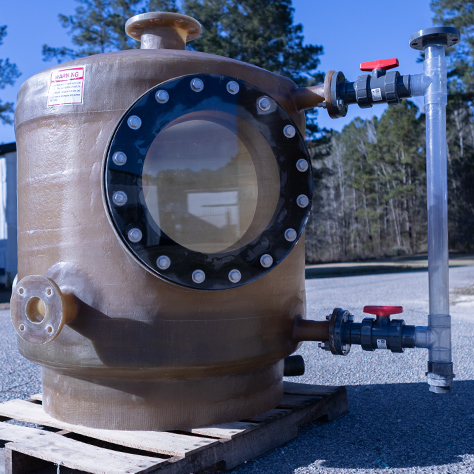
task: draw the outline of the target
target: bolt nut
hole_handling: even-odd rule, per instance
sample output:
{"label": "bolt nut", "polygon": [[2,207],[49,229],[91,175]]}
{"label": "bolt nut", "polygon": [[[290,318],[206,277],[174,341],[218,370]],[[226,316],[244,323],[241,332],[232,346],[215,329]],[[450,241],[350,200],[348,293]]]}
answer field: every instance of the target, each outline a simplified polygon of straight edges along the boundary
{"label": "bolt nut", "polygon": [[261,256],[260,261],[261,264],[264,268],[268,268],[272,266],[273,262],[273,259],[269,254],[265,254]]}
{"label": "bolt nut", "polygon": [[297,199],[297,205],[302,208],[306,208],[308,206],[309,202],[309,198],[305,195],[301,194],[303,195],[299,195]]}
{"label": "bolt nut", "polygon": [[233,283],[238,283],[241,279],[241,273],[240,271],[236,269],[232,269],[229,273],[228,276],[229,280]]}
{"label": "bolt nut", "polygon": [[239,84],[235,81],[229,81],[226,86],[226,88],[229,93],[234,95],[238,93],[240,89],[240,88]]}
{"label": "bolt nut", "polygon": [[322,102],[317,104],[317,107],[322,108],[327,108],[327,106],[326,101],[324,101]]}
{"label": "bolt nut", "polygon": [[113,154],[112,160],[116,165],[120,166],[124,165],[127,161],[127,156],[122,152],[117,152]]}
{"label": "bolt nut", "polygon": [[307,171],[309,166],[307,160],[303,159],[299,159],[296,164],[298,171],[303,172]]}
{"label": "bolt nut", "polygon": [[194,78],[193,80],[192,78],[190,85],[192,90],[196,92],[199,92],[203,90],[204,86],[204,84],[202,80],[198,78]]}
{"label": "bolt nut", "polygon": [[140,241],[141,240],[143,235],[142,234],[141,230],[137,228],[132,228],[128,233],[128,239],[132,242],[136,243]]}
{"label": "bolt nut", "polygon": [[127,121],[128,126],[132,129],[135,130],[139,129],[141,127],[142,123],[141,119],[137,116],[135,115],[133,115],[129,117]]}
{"label": "bolt nut", "polygon": [[339,109],[342,109],[344,106],[345,105],[343,100],[342,99],[338,99],[337,101],[337,105]]}
{"label": "bolt nut", "polygon": [[163,90],[158,90],[155,95],[155,99],[156,99],[158,103],[163,104],[169,101],[169,95],[167,91]]}
{"label": "bolt nut", "polygon": [[331,315],[326,315],[325,318],[326,320],[330,320],[331,319]]}
{"label": "bolt nut", "polygon": [[297,237],[297,233],[295,229],[290,228],[286,230],[284,234],[286,240],[290,242],[293,242]]}
{"label": "bolt nut", "polygon": [[192,275],[192,279],[195,283],[200,284],[204,282],[205,280],[205,275],[204,271],[197,269],[199,270],[195,270]]}
{"label": "bolt nut", "polygon": [[171,262],[170,258],[164,255],[163,255],[159,257],[158,257],[156,261],[157,267],[162,270],[165,270],[169,268],[171,263]]}
{"label": "bolt nut", "polygon": [[117,206],[121,206],[125,205],[128,199],[126,193],[122,191],[118,191],[114,193],[112,199],[115,205],[116,204]]}
{"label": "bolt nut", "polygon": [[292,138],[294,137],[296,133],[296,128],[291,125],[286,125],[283,130],[284,134],[287,138]]}
{"label": "bolt nut", "polygon": [[354,321],[354,315],[351,314],[347,316],[347,321],[352,322]]}
{"label": "bolt nut", "polygon": [[271,109],[272,103],[270,99],[267,97],[265,96],[258,99],[258,107],[263,111],[267,111]]}

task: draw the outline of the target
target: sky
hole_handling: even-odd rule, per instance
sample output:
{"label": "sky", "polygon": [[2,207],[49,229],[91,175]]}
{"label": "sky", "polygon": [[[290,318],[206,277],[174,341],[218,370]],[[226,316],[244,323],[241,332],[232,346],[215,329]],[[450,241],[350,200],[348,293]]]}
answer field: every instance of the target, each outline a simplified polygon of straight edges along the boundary
{"label": "sky", "polygon": [[[416,74],[422,72],[422,64],[416,62],[420,54],[409,47],[409,38],[415,32],[432,26],[432,13],[429,6],[431,0],[398,0],[394,3],[386,0],[360,0],[356,2],[349,0],[293,0],[294,22],[302,24],[306,44],[322,45],[324,49],[319,70],[325,72],[332,69],[343,72],[347,79],[353,81],[360,75],[359,66],[361,62],[397,57],[401,65],[398,69],[401,74]],[[70,46],[70,38],[57,20],[59,12],[66,15],[73,14],[77,4],[74,0],[0,0],[0,25],[8,25],[8,34],[0,48],[0,59],[8,58],[17,65],[22,74],[13,86],[0,90],[0,97],[3,102],[16,102],[16,96],[22,83],[30,77],[44,69],[54,66],[55,62],[43,62],[41,52],[43,43],[52,46]],[[318,126],[340,130],[356,117],[368,118],[374,115],[381,116],[386,105],[379,105],[369,109],[361,109],[356,105],[351,105],[346,117],[334,120],[329,118],[324,110],[319,111]],[[15,142],[14,126],[0,124],[0,143]],[[422,98],[417,98],[413,101],[422,109]]]}

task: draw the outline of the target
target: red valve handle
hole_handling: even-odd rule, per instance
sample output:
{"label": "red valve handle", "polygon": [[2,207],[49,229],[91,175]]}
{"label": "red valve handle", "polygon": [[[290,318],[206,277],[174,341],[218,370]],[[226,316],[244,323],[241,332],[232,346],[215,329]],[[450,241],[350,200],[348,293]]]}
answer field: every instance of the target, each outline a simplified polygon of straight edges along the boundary
{"label": "red valve handle", "polygon": [[399,66],[399,62],[397,58],[393,58],[389,59],[377,60],[368,62],[364,62],[360,64],[360,71],[371,71],[375,69],[382,69],[386,70],[394,68]]}
{"label": "red valve handle", "polygon": [[378,317],[388,317],[393,314],[398,314],[403,312],[403,307],[399,306],[365,306],[363,310],[364,313],[374,314]]}

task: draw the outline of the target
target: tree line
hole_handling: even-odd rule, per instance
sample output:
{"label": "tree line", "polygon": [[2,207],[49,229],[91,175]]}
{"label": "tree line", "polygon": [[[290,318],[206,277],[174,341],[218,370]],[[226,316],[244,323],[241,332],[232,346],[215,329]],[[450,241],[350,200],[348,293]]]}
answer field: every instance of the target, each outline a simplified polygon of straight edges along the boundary
{"label": "tree line", "polygon": [[[315,110],[307,112],[307,142],[312,161],[314,185],[313,210],[306,232],[306,257],[308,262],[355,260],[416,253],[427,249],[426,211],[425,132],[424,115],[413,102],[406,100],[397,106],[389,107],[381,117],[368,120],[355,119],[339,133],[332,130],[318,130]],[[78,5],[73,15],[59,15],[59,22],[71,35],[72,47],[43,45],[43,60],[59,62],[98,53],[139,47],[139,43],[124,35],[124,24],[129,17],[145,11],[174,11],[197,17],[203,26],[203,35],[188,46],[192,49],[238,59],[291,78],[301,87],[321,83],[324,76],[318,69],[322,46],[305,44],[302,25],[294,24],[291,0],[182,0],[178,5],[175,0],[76,0]],[[474,127],[472,104],[474,89],[474,2],[463,0],[431,0],[435,24],[457,27],[462,33],[462,43],[448,54],[449,72],[449,99],[447,114],[450,248],[465,251],[473,251],[474,211]],[[0,62],[0,89],[14,82],[20,72],[8,59]],[[0,121],[11,123],[12,105],[0,102]],[[0,27],[0,44],[6,33],[6,27]]]}

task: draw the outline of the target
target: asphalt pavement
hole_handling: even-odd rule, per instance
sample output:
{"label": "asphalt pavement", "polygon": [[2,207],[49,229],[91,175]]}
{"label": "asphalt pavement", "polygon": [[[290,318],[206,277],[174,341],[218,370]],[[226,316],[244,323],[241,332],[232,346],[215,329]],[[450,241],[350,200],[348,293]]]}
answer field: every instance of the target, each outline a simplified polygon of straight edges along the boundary
{"label": "asphalt pavement", "polygon": [[[287,379],[293,381],[325,385],[345,385],[348,391],[350,411],[346,416],[329,423],[316,423],[304,426],[296,439],[258,459],[232,470],[231,474],[291,474],[310,474],[415,473],[474,473],[474,354],[472,346],[474,338],[474,266],[459,266],[450,270],[451,308],[453,331],[453,354],[456,377],[452,392],[446,395],[436,395],[428,391],[425,375],[428,351],[421,349],[408,349],[402,354],[393,354],[388,351],[363,352],[359,347],[353,348],[347,357],[335,356],[318,348],[316,343],[306,342],[299,351],[306,361],[306,372],[304,376]],[[400,305],[404,307],[403,317],[408,324],[426,325],[428,308],[428,283],[426,270],[419,267],[418,271],[324,278],[314,273],[306,279],[308,318],[321,320],[336,307],[351,310],[357,322],[363,319],[362,308],[366,305]],[[10,323],[8,309],[0,312],[0,401],[16,398],[24,398],[41,390],[38,368],[21,357],[17,352],[14,331]],[[60,469],[63,474],[72,471]]]}

